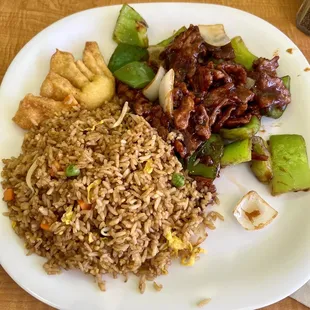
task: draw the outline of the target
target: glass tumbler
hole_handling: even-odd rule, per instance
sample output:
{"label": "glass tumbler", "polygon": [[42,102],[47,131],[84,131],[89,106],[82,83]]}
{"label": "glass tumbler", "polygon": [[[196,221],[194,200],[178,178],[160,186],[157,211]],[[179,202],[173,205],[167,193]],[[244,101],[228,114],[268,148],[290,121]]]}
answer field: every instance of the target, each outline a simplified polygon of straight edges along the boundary
{"label": "glass tumbler", "polygon": [[310,35],[310,0],[304,0],[304,1],[299,10],[297,14],[296,21],[297,28],[298,28],[302,31],[308,35]]}

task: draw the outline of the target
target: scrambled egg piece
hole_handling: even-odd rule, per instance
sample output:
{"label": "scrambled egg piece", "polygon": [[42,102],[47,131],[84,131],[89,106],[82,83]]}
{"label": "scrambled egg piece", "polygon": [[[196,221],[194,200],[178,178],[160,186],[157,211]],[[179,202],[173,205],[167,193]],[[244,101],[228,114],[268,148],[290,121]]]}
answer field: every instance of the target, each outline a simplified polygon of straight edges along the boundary
{"label": "scrambled egg piece", "polygon": [[95,130],[97,126],[102,125],[105,121],[106,120],[102,120],[92,126],[91,128],[86,128],[85,131],[94,131]]}
{"label": "scrambled egg piece", "polygon": [[88,242],[91,244],[94,240],[92,233],[90,232],[88,236]]}
{"label": "scrambled egg piece", "polygon": [[147,160],[147,161],[144,168],[144,172],[150,174],[153,172],[153,161],[154,160],[151,159]]}
{"label": "scrambled egg piece", "polygon": [[61,219],[61,221],[67,225],[69,225],[71,223],[73,216],[72,206],[71,206],[67,208],[65,213],[63,215]]}
{"label": "scrambled egg piece", "polygon": [[189,242],[186,243],[176,236],[172,236],[171,229],[167,229],[164,235],[168,242],[168,246],[172,249],[176,251],[176,253],[180,250],[186,250],[190,253],[181,259],[181,264],[187,266],[191,266],[195,264],[197,258],[200,253],[205,253],[205,252],[202,248],[198,247],[193,247],[191,243]]}
{"label": "scrambled egg piece", "polygon": [[87,199],[88,203],[91,203],[91,191],[94,187],[98,186],[101,182],[101,180],[96,180],[87,187]]}
{"label": "scrambled egg piece", "polygon": [[205,250],[199,247],[194,247],[189,257],[183,257],[181,260],[181,264],[185,266],[193,266],[195,263],[197,258],[200,253],[205,253]]}
{"label": "scrambled egg piece", "polygon": [[180,250],[184,250],[187,249],[190,243],[187,244],[182,241],[181,239],[176,236],[172,236],[171,229],[167,229],[166,233],[165,234],[165,238],[166,238],[168,242],[168,246],[172,249],[176,251]]}

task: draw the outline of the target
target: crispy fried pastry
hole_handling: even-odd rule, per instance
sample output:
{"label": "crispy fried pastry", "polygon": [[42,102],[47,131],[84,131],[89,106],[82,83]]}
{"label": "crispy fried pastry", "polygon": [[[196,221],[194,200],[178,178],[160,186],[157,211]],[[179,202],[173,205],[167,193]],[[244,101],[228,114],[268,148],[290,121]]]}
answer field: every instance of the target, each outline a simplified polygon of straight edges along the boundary
{"label": "crispy fried pastry", "polygon": [[27,94],[24,99],[20,102],[18,111],[13,118],[13,121],[23,129],[29,129],[37,125],[42,121],[53,116],[55,113],[60,112],[64,110],[70,110],[73,106],[78,104],[74,97],[72,95],[68,95],[63,101],[56,101],[52,99],[31,95],[33,94]]}
{"label": "crispy fried pastry", "polygon": [[100,52],[97,42],[86,42],[82,60],[75,60],[72,54],[58,50],[52,57],[50,63],[50,70],[41,86],[40,96],[35,96],[29,93],[20,103],[19,108],[13,120],[16,124],[25,129],[29,129],[34,126],[36,126],[43,120],[53,116],[55,112],[59,112],[64,109],[70,109],[75,104],[79,104],[87,109],[95,109],[113,98],[115,93],[115,79],[105,63],[103,57]]}
{"label": "crispy fried pastry", "polygon": [[113,76],[107,67],[101,54],[97,42],[87,42],[83,54],[83,61],[79,60],[75,62],[73,55],[69,53],[57,50],[55,54],[52,56],[50,66],[50,71],[41,87],[41,96],[51,98],[55,100],[63,100],[67,95],[72,94],[81,105],[88,109],[93,109],[102,105],[103,103],[112,99],[115,92],[115,81]]}

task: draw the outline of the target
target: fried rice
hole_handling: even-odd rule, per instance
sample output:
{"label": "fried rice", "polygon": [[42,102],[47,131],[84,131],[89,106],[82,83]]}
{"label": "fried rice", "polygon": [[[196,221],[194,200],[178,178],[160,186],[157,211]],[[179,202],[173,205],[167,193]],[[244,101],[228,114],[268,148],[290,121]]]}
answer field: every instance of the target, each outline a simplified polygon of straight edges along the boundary
{"label": "fried rice", "polygon": [[[206,210],[208,206],[214,199],[214,194],[206,191],[197,191],[196,182],[187,176],[169,144],[161,139],[155,130],[141,117],[128,113],[114,126],[121,114],[122,108],[118,102],[112,102],[97,110],[89,111],[78,108],[55,116],[26,133],[20,157],[3,160],[2,185],[4,189],[13,189],[14,199],[8,202],[8,214],[14,230],[24,241],[28,254],[35,253],[46,258],[44,268],[48,274],[57,274],[63,269],[78,269],[85,273],[95,276],[102,291],[106,288],[103,274],[109,274],[126,276],[131,273],[140,276],[140,290],[144,291],[145,286],[144,281],[166,273],[172,259],[179,256],[183,264],[191,264],[201,252],[199,245],[206,236],[205,227],[212,225],[212,217],[208,216]],[[172,185],[171,180],[174,173],[184,174],[185,182],[184,186],[177,188]],[[80,171],[79,175],[71,177],[66,176],[66,166],[74,164]]]}

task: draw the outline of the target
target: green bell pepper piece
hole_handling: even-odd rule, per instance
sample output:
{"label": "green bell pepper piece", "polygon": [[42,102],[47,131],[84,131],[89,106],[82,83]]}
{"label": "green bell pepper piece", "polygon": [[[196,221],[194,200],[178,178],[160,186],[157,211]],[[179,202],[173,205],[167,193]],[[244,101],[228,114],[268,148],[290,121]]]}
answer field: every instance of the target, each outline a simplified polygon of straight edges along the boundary
{"label": "green bell pepper piece", "polygon": [[225,139],[234,141],[235,140],[242,140],[253,137],[259,130],[261,124],[259,119],[254,114],[251,119],[249,123],[241,127],[237,128],[230,129],[222,128],[219,133],[220,133],[221,137]]}
{"label": "green bell pepper piece", "polygon": [[128,44],[120,43],[116,48],[113,53],[111,57],[109,62],[108,67],[112,73],[119,69],[125,65],[134,61],[141,61],[145,60],[145,62],[148,58],[148,52],[146,48],[144,48],[137,46],[130,45]]}
{"label": "green bell pepper piece", "polygon": [[155,45],[157,46],[166,47],[171,43],[172,43],[177,36],[181,33],[187,30],[188,29],[184,26],[182,27],[173,34],[173,35],[166,39],[162,41]]}
{"label": "green bell pepper piece", "polygon": [[115,71],[114,74],[117,79],[133,88],[142,88],[144,87],[152,81],[155,76],[154,72],[153,71],[146,63],[136,61],[130,63]]}
{"label": "green bell pepper piece", "polygon": [[269,183],[271,180],[273,176],[271,158],[270,152],[269,152],[267,143],[266,142],[263,138],[256,136],[252,138],[252,151],[254,152],[258,155],[266,157],[266,160],[253,160],[253,157],[250,166],[252,171],[256,177],[259,181],[265,183]]}
{"label": "green bell pepper piece", "polygon": [[251,160],[252,140],[253,139],[244,139],[246,140],[236,141],[231,143],[225,146],[224,149],[223,155],[221,159],[221,166],[226,166],[239,164],[245,162],[247,162]]}
{"label": "green bell pepper piece", "polygon": [[290,90],[291,77],[289,75],[285,75],[287,76],[284,76],[281,78],[285,87],[289,90]]}
{"label": "green bell pepper piece", "polygon": [[244,42],[240,36],[237,36],[231,40],[231,44],[233,48],[235,53],[235,57],[234,61],[239,64],[243,65],[247,70],[251,70],[252,68],[253,63],[258,57],[254,55],[249,51]]}
{"label": "green bell pepper piece", "polygon": [[272,195],[276,195],[294,191],[310,190],[310,172],[307,155],[305,140],[301,135],[291,134],[284,134],[282,135],[274,135],[270,136],[270,142],[269,140],[271,154],[273,174],[273,178],[271,183],[272,187]]}
{"label": "green bell pepper piece", "polygon": [[221,158],[223,155],[224,144],[222,139],[220,135],[216,134],[212,134],[210,138],[206,141],[203,144],[199,149],[197,153],[197,158],[205,156],[210,156],[214,164],[216,165],[220,163]]}
{"label": "green bell pepper piece", "polygon": [[218,166],[208,166],[204,164],[200,163],[195,164],[197,165],[193,165],[187,168],[189,173],[189,175],[200,176],[210,179],[215,179],[217,176],[219,168]]}
{"label": "green bell pepper piece", "polygon": [[287,106],[282,106],[284,107],[271,107],[262,111],[262,113],[263,115],[271,118],[276,119],[280,118],[283,114]]}
{"label": "green bell pepper piece", "polygon": [[[287,107],[287,104],[286,106],[280,107],[276,106],[272,106],[268,109],[264,110],[263,112],[265,116],[270,117],[276,119],[280,118],[283,114]],[[290,85],[291,79],[289,75],[288,75],[281,78],[285,87],[289,90],[290,90]]]}
{"label": "green bell pepper piece", "polygon": [[[223,154],[223,150],[224,146],[223,142],[220,136],[216,134],[212,134],[210,138],[202,144],[202,145],[188,160],[187,165],[187,169],[190,175],[200,176],[211,179],[215,179],[217,177],[220,166],[220,161]],[[209,166],[205,164],[197,162],[199,163],[195,164],[195,163],[198,158],[201,158],[205,156],[209,156],[212,160],[212,165]]]}
{"label": "green bell pepper piece", "polygon": [[115,28],[113,34],[113,39],[118,43],[124,43],[137,46],[143,47],[147,47],[148,43],[147,30],[148,26],[146,22],[138,12],[137,12],[131,7],[127,4],[124,4],[121,10],[117,20]]}

